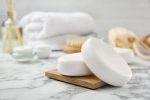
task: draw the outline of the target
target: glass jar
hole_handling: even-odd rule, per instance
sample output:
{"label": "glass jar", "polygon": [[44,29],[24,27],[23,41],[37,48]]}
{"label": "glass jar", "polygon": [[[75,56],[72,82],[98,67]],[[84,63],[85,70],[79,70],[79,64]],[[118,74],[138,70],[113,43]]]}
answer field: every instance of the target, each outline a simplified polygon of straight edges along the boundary
{"label": "glass jar", "polygon": [[21,27],[18,26],[14,24],[7,24],[3,26],[2,27],[2,40],[3,44],[2,47],[4,52],[7,53],[12,53],[13,48],[20,46],[24,45],[23,44],[22,31]]}

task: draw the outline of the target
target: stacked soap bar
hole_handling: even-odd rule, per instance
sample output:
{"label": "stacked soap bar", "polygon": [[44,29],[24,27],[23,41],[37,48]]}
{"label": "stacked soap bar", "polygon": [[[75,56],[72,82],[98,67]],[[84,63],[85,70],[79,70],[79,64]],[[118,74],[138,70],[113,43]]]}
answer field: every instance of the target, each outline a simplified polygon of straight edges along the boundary
{"label": "stacked soap bar", "polygon": [[28,62],[36,59],[33,58],[35,58],[44,59],[49,58],[49,57],[51,53],[51,49],[49,45],[45,44],[38,44],[40,45],[36,45],[33,49],[31,46],[27,46],[17,47],[13,49],[13,51],[12,55],[15,59],[16,61],[21,62]]}
{"label": "stacked soap bar", "polygon": [[36,45],[34,49],[34,53],[39,57],[37,58],[44,59],[49,58],[49,57],[51,53],[51,49],[49,45],[45,44],[38,44],[40,45]]}
{"label": "stacked soap bar", "polygon": [[84,61],[82,56],[81,53],[74,53],[76,54],[71,54],[65,55],[59,58],[58,61],[57,67],[59,73],[64,75],[73,76],[84,76],[92,74],[90,70],[88,68]]}
{"label": "stacked soap bar", "polygon": [[[101,40],[96,38],[89,38],[84,44],[82,47],[81,52],[82,53],[79,53],[68,55],[63,56],[58,59],[58,66],[57,64],[58,71],[60,74],[70,76],[84,76],[92,74],[96,75],[98,78],[111,85],[116,86],[121,86],[125,84],[131,79],[132,73],[130,68],[125,60],[110,46]],[[124,51],[121,53],[124,55]],[[128,50],[127,53],[130,53]],[[127,56],[123,56],[126,57],[128,57]],[[118,48],[117,50],[119,51]]]}
{"label": "stacked soap bar", "polygon": [[32,51],[33,51],[31,47],[17,47],[13,49],[13,53],[12,56],[17,60],[15,61],[22,62],[27,62],[32,60],[34,56]]}
{"label": "stacked soap bar", "polygon": [[128,64],[132,63],[133,57],[134,57],[134,53],[131,49],[123,48],[113,48],[119,55],[120,53],[120,55]]}

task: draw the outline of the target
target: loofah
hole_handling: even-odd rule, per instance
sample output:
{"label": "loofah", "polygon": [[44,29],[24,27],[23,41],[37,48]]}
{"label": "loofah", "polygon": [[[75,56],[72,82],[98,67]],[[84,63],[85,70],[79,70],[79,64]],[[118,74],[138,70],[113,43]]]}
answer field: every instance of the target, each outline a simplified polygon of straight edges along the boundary
{"label": "loofah", "polygon": [[112,29],[109,31],[109,36],[108,36],[110,44],[115,47],[126,48],[131,48],[132,50],[133,46],[133,43],[137,40],[138,40],[137,36],[132,32],[125,28],[121,27],[117,27]]}

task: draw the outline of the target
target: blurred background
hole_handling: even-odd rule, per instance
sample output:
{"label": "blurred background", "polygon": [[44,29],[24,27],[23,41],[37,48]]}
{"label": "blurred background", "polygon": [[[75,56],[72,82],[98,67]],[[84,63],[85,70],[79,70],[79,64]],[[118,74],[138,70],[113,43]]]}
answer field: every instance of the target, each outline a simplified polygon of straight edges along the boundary
{"label": "blurred background", "polygon": [[[131,30],[135,33],[139,35],[144,34],[150,33],[150,0],[15,0],[15,5],[17,16],[17,20],[18,20],[23,16],[33,11],[46,11],[51,12],[49,11],[56,12],[61,12],[59,11],[68,12],[73,12],[82,11],[87,13],[91,15],[96,21],[96,28],[98,35],[98,36],[106,38],[107,34],[109,29],[118,26],[122,26],[127,28]],[[0,19],[1,21],[5,20],[7,15],[6,8],[5,0],[0,0]]]}

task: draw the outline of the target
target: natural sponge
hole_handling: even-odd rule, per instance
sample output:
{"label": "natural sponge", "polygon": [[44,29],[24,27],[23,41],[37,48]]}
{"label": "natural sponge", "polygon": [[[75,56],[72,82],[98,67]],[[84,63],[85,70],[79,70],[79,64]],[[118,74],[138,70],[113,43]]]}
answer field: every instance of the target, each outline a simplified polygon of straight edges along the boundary
{"label": "natural sponge", "polygon": [[117,27],[115,28],[114,28],[109,31],[109,35],[108,38],[111,45],[115,47],[126,48],[131,48],[132,50],[133,46],[133,43],[138,39],[136,35],[132,32],[125,28],[121,27]]}

